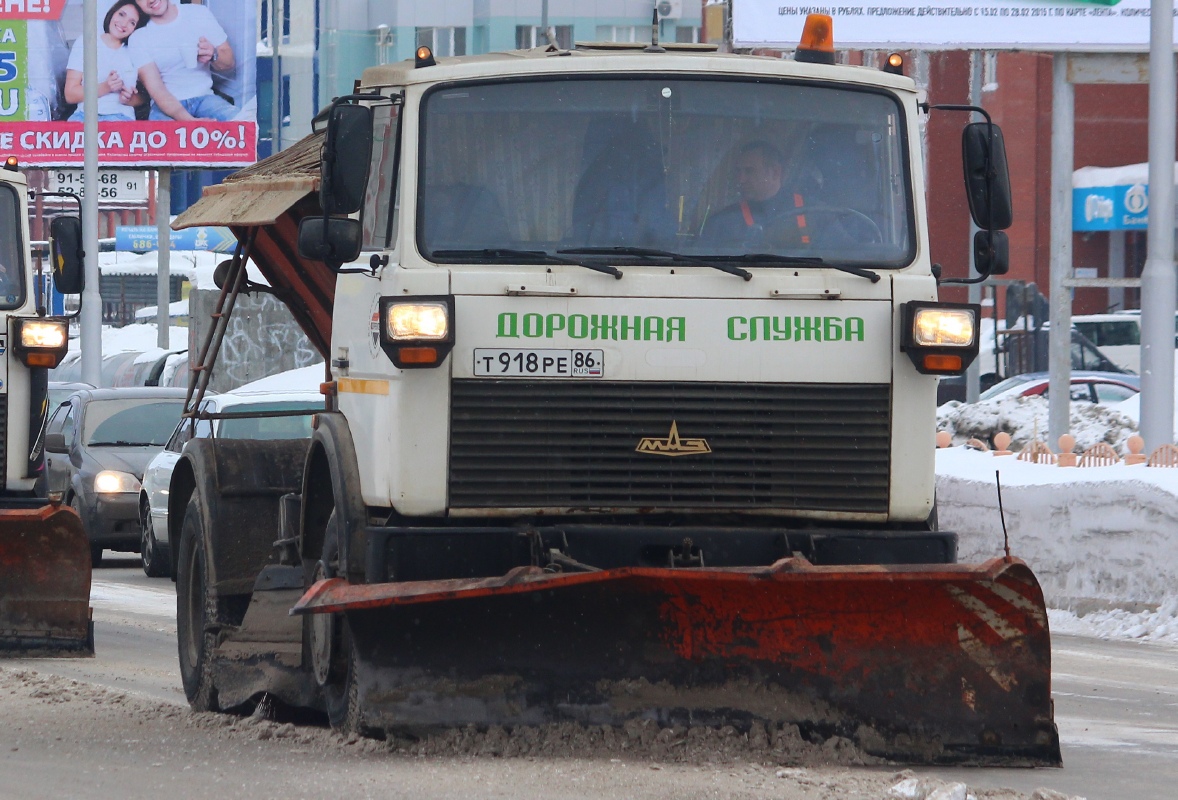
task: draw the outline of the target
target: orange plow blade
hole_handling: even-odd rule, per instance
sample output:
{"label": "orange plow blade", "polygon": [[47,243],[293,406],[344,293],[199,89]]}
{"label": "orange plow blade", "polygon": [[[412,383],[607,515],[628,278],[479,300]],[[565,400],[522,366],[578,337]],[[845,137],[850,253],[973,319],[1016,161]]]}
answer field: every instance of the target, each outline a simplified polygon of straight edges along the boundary
{"label": "orange plow blade", "polygon": [[629,568],[558,575],[523,567],[500,578],[354,586],[338,578],[313,585],[291,613],[345,613],[354,646],[353,668],[365,726],[390,730],[468,725],[523,725],[565,721],[617,725],[633,718],[654,719],[665,725],[797,725],[804,736],[852,738],[866,753],[905,762],[1059,766],[1060,753],[1050,694],[1050,645],[1044,599],[1032,571],[1020,560],[995,560],[979,565],[813,567],[803,559],[786,559],[768,568],[696,569]]}
{"label": "orange plow blade", "polygon": [[92,615],[90,609],[91,565],[88,539],[78,515],[67,507],[46,505],[35,509],[0,509],[0,656],[92,656],[94,652]]}

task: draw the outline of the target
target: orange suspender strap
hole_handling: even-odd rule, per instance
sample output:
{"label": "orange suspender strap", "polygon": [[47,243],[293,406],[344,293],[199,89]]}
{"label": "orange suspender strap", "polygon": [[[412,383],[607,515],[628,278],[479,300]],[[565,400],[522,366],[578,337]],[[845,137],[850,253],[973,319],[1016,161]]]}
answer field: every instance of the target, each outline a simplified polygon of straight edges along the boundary
{"label": "orange suspender strap", "polygon": [[746,200],[742,199],[740,205],[744,221],[747,227],[753,227],[755,223],[751,210]]}
{"label": "orange suspender strap", "polygon": [[[798,214],[798,230],[802,232],[802,244],[809,244],[809,238],[806,234],[806,214]],[[806,200],[803,200],[801,194],[794,192],[794,205],[795,209],[801,209],[801,207],[806,205]]]}
{"label": "orange suspender strap", "polygon": [[[798,229],[802,231],[801,240],[803,244],[810,244],[810,238],[804,231],[807,226],[806,219],[804,214],[799,214],[796,216]],[[804,207],[804,199],[800,193],[794,193],[795,208],[800,208]]]}

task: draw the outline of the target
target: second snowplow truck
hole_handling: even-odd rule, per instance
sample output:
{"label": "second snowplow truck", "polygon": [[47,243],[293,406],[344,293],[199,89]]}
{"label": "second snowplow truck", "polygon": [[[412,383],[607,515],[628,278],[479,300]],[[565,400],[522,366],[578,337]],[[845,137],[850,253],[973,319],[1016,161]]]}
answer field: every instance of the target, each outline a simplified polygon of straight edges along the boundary
{"label": "second snowplow truck", "polygon": [[[936,375],[961,373],[977,353],[977,306],[939,302],[929,251],[917,87],[896,62],[886,70],[834,65],[827,21],[793,60],[717,54],[701,47],[578,47],[439,59],[422,47],[413,61],[367,69],[354,95],[336,100],[306,140],[210,189],[175,225],[228,224],[242,243],[223,281],[219,321],[203,350],[198,395],[238,292],[254,290],[241,264],[251,258],[326,358],[325,405],[308,443],[196,438],[186,446],[170,484],[168,536],[178,582],[180,664],[188,700],[198,709],[233,709],[268,693],[287,703],[324,709],[335,726],[367,732],[577,721],[595,726],[650,718],[664,725],[797,725],[807,737],[847,736],[869,753],[903,761],[1051,765],[1061,762],[1050,693],[1050,647],[1043,596],[1029,567],[1008,556],[977,565],[956,564],[956,535],[937,528],[933,465]],[[965,174],[982,272],[1003,272],[1010,201],[1001,133],[986,122],[964,125]]]}

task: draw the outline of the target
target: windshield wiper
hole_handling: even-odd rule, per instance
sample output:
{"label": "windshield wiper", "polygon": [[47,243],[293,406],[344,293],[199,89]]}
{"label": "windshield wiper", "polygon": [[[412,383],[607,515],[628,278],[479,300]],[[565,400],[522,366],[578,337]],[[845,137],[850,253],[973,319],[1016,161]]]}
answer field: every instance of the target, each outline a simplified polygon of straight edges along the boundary
{"label": "windshield wiper", "polygon": [[433,251],[430,256],[445,258],[475,258],[516,261],[526,261],[553,264],[565,264],[578,266],[611,275],[620,280],[624,274],[616,267],[563,257],[543,250],[528,250],[504,248],[484,248],[482,249],[449,249]]}
{"label": "windshield wiper", "polygon": [[866,278],[875,283],[881,279],[879,274],[867,269],[839,263],[826,263],[820,257],[791,256],[772,254],[755,253],[729,257],[744,263],[753,262],[764,262],[781,265],[820,266]]}
{"label": "windshield wiper", "polygon": [[667,259],[682,263],[694,264],[716,269],[723,272],[741,277],[746,281],[751,280],[753,274],[746,270],[736,266],[713,261],[697,257],[664,250],[638,247],[618,246],[616,247],[592,247],[564,249],[557,252],[564,254],[601,255],[627,255],[650,259]]}
{"label": "windshield wiper", "polygon": [[136,442],[120,440],[115,441],[107,441],[91,442],[86,446],[91,447],[114,446],[120,446],[124,447],[131,446],[152,446],[152,443],[148,442]]}

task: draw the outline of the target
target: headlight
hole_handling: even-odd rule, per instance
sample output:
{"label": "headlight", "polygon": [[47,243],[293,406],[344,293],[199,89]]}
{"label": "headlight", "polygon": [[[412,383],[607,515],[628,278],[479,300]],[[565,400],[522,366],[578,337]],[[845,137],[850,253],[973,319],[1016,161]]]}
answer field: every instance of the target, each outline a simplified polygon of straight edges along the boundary
{"label": "headlight", "polygon": [[447,303],[398,303],[387,306],[385,319],[387,335],[390,341],[445,341],[449,335],[449,317]]}
{"label": "headlight", "polygon": [[134,475],[124,472],[109,470],[104,470],[95,475],[94,486],[94,491],[101,494],[122,493],[137,493],[141,487],[140,481]]}
{"label": "headlight", "polygon": [[29,319],[21,321],[20,332],[20,343],[22,347],[30,349],[58,349],[67,346],[67,326],[64,320]]}
{"label": "headlight", "polygon": [[16,344],[14,349],[25,366],[55,368],[66,355],[68,347],[68,322],[64,319],[54,318],[17,319]]}
{"label": "headlight", "polygon": [[971,347],[975,342],[977,333],[975,312],[971,309],[956,308],[952,309],[922,308],[916,311],[913,321],[912,335],[914,344],[921,347]]}
{"label": "headlight", "polygon": [[976,357],[979,349],[978,322],[980,315],[980,305],[915,301],[902,304],[901,351],[906,353],[918,371],[923,374],[942,375],[960,375]]}

